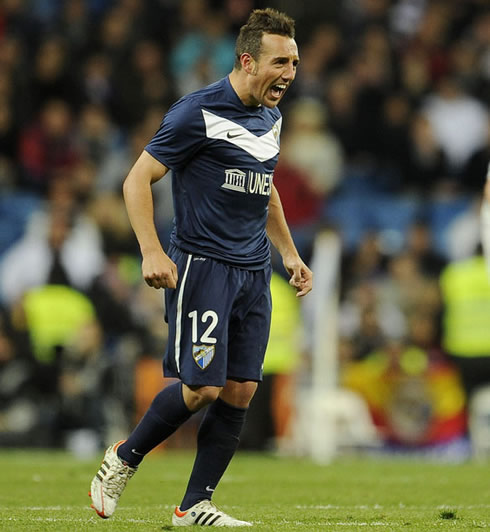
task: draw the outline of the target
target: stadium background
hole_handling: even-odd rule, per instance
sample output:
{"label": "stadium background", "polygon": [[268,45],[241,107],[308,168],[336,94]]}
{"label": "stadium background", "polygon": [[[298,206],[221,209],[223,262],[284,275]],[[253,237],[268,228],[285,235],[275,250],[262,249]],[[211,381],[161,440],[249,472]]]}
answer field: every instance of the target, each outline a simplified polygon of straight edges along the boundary
{"label": "stadium background", "polygon": [[[441,292],[440,278],[455,261],[478,260],[480,198],[490,154],[490,11],[485,0],[456,1],[402,0],[289,1],[204,0],[4,0],[0,14],[0,446],[66,447],[88,455],[120,435],[125,435],[161,384],[160,361],[166,338],[160,293],[141,283],[138,249],[127,220],[121,196],[121,184],[130,166],[159,125],[163,113],[177,97],[226,75],[233,65],[235,33],[253,7],[277,7],[296,17],[301,63],[296,80],[280,107],[285,116],[280,164],[274,177],[297,245],[310,262],[315,237],[326,229],[336,231],[342,243],[338,323],[339,382],[364,396],[384,448],[409,449],[464,449],[467,397],[448,352],[451,345],[444,316],[449,290]],[[294,451],[295,393],[306,385],[311,351],[309,328],[311,317],[286,291],[279,266],[273,289],[276,299],[275,323],[264,384],[243,437],[243,448]],[[166,243],[172,216],[168,179],[156,186],[156,226]],[[485,336],[490,294],[473,307],[475,321],[481,315],[480,347],[490,355],[490,339]],[[169,445],[187,446],[186,431],[196,430],[191,422]]]}

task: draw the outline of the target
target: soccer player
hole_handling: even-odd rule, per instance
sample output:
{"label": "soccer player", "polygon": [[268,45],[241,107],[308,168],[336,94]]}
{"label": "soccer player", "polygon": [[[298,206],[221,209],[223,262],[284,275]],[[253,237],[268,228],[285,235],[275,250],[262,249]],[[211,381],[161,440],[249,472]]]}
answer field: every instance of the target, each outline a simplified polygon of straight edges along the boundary
{"label": "soccer player", "polygon": [[[249,522],[238,520],[219,510],[210,500],[237,447],[248,405],[262,377],[262,364],[269,333],[271,306],[269,285],[271,274],[269,239],[279,252],[299,297],[306,295],[312,288],[312,273],[300,257],[292,240],[272,178],[278,157],[281,115],[276,106],[294,79],[299,61],[293,20],[284,14],[269,8],[253,11],[237,37],[235,66],[229,76],[205,88],[183,97],[169,109],[159,129],[131,170],[124,183],[124,196],[130,220],[141,248],[143,277],[152,288],[165,288],[165,305],[169,331],[169,340],[163,363],[165,376],[181,379],[158,393],[147,412],[127,440],[110,446],[91,485],[92,506],[101,517],[111,517],[126,484],[146,454],[167,438],[195,412],[208,405],[198,432],[196,458],[184,497],[172,516],[173,526],[251,526]],[[175,219],[169,249],[164,253],[154,226],[151,185],[165,175],[170,168],[172,172]]]}

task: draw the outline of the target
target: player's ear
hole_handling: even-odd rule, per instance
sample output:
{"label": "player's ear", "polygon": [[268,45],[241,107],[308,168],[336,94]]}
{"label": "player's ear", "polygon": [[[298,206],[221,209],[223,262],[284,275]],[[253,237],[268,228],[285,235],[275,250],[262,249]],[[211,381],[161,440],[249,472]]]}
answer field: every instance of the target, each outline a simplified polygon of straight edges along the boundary
{"label": "player's ear", "polygon": [[257,66],[256,62],[252,56],[248,53],[244,53],[240,56],[240,60],[242,67],[242,68],[246,73],[251,75],[255,75],[257,71]]}

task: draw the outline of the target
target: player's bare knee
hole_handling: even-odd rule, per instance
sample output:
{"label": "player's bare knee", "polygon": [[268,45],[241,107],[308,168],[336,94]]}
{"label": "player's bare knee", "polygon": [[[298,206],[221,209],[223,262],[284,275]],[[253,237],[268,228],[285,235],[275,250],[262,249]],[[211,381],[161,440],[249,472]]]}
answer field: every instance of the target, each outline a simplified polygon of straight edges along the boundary
{"label": "player's bare knee", "polygon": [[258,385],[257,382],[251,381],[240,381],[228,380],[226,385],[222,390],[220,394],[220,398],[227,403],[239,408],[248,408],[250,402],[254,395]]}
{"label": "player's bare knee", "polygon": [[183,394],[184,400],[188,408],[192,411],[196,411],[215,401],[218,397],[222,389],[221,387],[209,386],[188,386],[184,384],[183,387]]}

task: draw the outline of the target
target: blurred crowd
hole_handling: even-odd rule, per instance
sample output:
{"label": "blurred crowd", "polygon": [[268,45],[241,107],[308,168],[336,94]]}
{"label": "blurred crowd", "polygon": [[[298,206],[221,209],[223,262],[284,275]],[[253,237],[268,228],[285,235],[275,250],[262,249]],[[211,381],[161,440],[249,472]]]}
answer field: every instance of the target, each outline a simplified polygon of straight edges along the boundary
{"label": "blurred crowd", "polygon": [[[274,176],[296,244],[307,261],[311,260],[316,234],[327,229],[337,232],[342,242],[339,330],[340,382],[363,395],[385,440],[405,445],[426,445],[465,435],[468,398],[476,386],[490,382],[490,369],[477,372],[481,381],[462,372],[458,360],[484,355],[490,368],[490,311],[490,293],[476,292],[470,322],[483,324],[475,334],[481,346],[465,354],[454,336],[465,310],[448,313],[458,281],[453,265],[467,263],[466,275],[487,275],[479,253],[478,209],[490,153],[490,7],[487,0],[346,0],[341,2],[225,0],[3,0],[0,15],[0,445],[69,445],[95,448],[126,433],[161,383],[160,360],[167,340],[161,292],[150,289],[141,280],[139,251],[125,212],[120,188],[127,172],[159,125],[164,113],[178,97],[227,75],[233,67],[235,35],[253,8],[271,6],[295,17],[301,62],[296,79],[280,107],[284,117],[280,161]],[[307,342],[296,345],[297,362],[277,363],[271,370],[277,381],[264,387],[267,402],[277,402],[265,427],[276,427],[280,437],[287,437],[294,377],[308,358]],[[155,185],[157,230],[166,244],[173,216],[169,178]],[[257,438],[258,423],[246,432],[251,447],[262,448],[275,432]],[[270,344],[276,354],[281,341],[280,325]]]}

